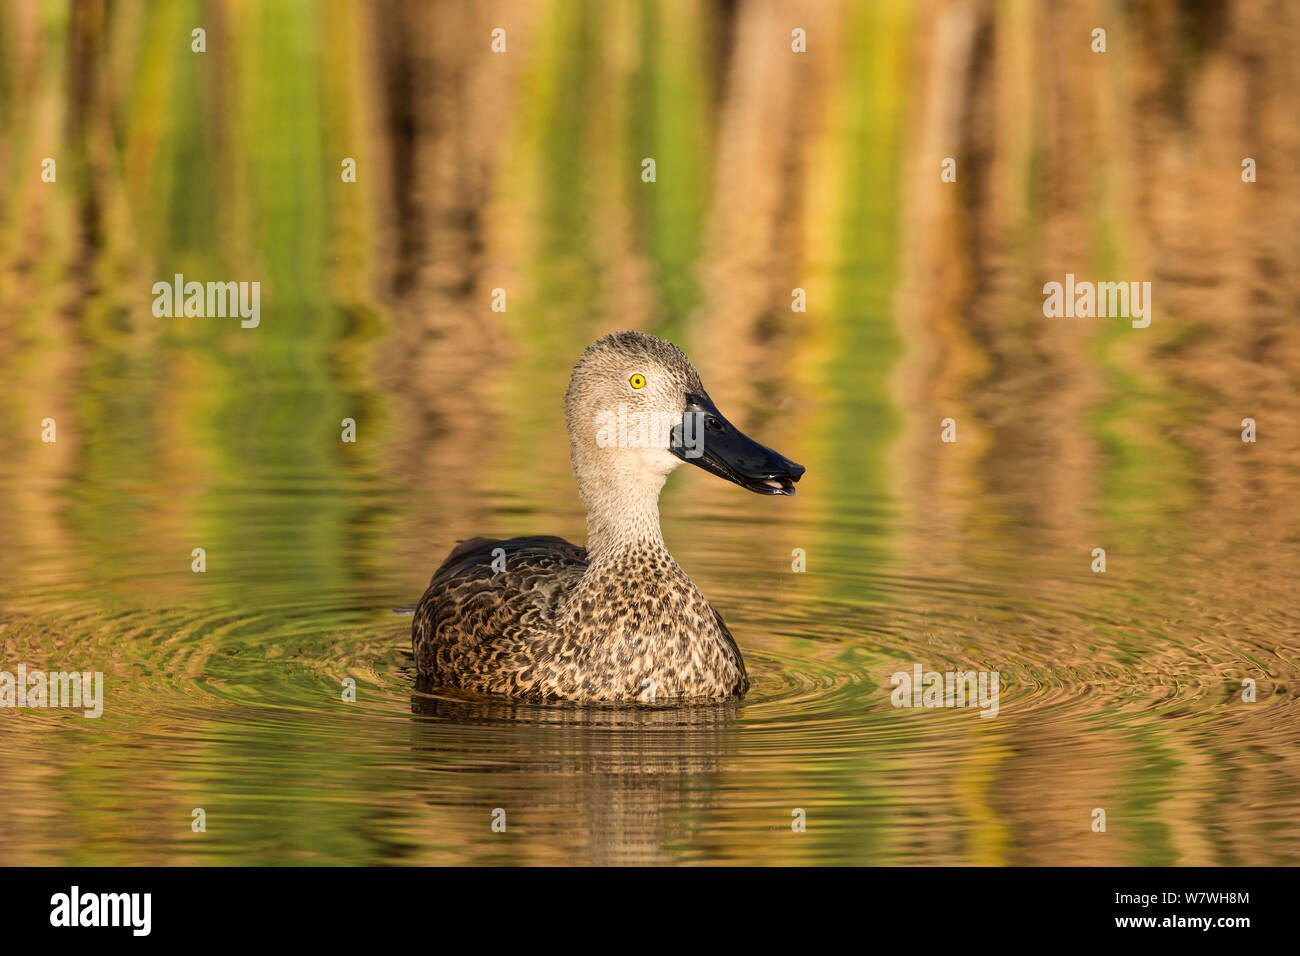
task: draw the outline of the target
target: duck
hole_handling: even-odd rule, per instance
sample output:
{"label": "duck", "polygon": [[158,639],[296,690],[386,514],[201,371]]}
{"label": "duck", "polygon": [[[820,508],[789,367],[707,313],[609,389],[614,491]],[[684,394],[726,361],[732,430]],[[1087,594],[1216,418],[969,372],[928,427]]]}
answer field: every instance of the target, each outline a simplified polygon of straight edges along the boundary
{"label": "duck", "polygon": [[433,575],[414,612],[411,651],[420,685],[531,700],[630,703],[741,699],[750,685],[742,654],[724,620],[666,548],[659,524],[659,494],[671,472],[688,463],[762,496],[791,496],[805,468],[745,435],[716,409],[690,359],[674,344],[642,331],[605,334],[586,348],[572,370],[563,401],[572,468],[586,514],[587,536],[585,548],[553,535],[503,539],[478,537],[459,543]]}

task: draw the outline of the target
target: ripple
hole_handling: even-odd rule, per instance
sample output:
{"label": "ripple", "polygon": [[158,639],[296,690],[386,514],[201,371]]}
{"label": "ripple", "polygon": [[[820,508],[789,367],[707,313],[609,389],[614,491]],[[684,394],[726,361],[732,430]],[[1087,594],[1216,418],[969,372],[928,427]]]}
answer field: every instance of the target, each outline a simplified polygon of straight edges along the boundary
{"label": "ripple", "polygon": [[[769,829],[800,806],[832,834],[905,818],[915,839],[873,852],[877,862],[929,859],[924,827],[960,828],[966,802],[996,800],[1000,816],[1034,820],[1044,781],[1057,781],[1085,805],[1105,805],[1120,792],[1101,768],[1134,766],[1124,788],[1138,787],[1157,807],[1179,788],[1223,786],[1218,768],[1268,767],[1282,788],[1250,798],[1287,821],[1300,789],[1295,761],[1297,620],[1285,609],[1203,596],[1171,584],[1136,614],[1132,591],[1048,574],[1029,582],[907,574],[885,569],[781,581],[778,600],[758,601],[766,582],[741,570],[719,579],[707,563],[700,576],[741,644],[753,685],[744,701],[627,707],[504,701],[416,686],[409,651],[409,620],[390,614],[403,596],[374,588],[306,600],[298,585],[273,582],[250,588],[247,605],[179,598],[170,608],[147,608],[50,587],[32,592],[4,620],[0,644],[10,661],[106,672],[105,716],[92,723],[58,710],[6,714],[0,768],[20,768],[31,753],[48,754],[48,766],[80,767],[100,795],[93,802],[148,830],[125,795],[158,813],[184,816],[192,805],[226,806],[242,820],[239,839],[206,844],[201,857],[222,859],[252,845],[286,861],[313,857],[314,850],[279,851],[255,833],[257,819],[278,820],[295,804],[336,822],[378,800],[403,823],[369,839],[354,859],[399,858],[431,844],[413,821],[428,816],[460,832],[486,804],[514,806],[524,837],[597,854],[595,839],[624,839],[619,861],[655,862],[678,840],[677,860],[755,861],[739,835],[762,820]],[[978,708],[895,708],[890,675],[916,664],[928,671],[997,671],[1001,679],[998,718],[981,719]],[[19,769],[7,787],[27,824],[50,823],[38,797],[50,784]],[[173,574],[141,586],[153,595],[176,589]],[[130,835],[100,837],[130,860]],[[1241,680],[1258,680],[1258,702],[1241,701]],[[194,853],[174,834],[156,842],[176,853]],[[705,821],[723,844],[703,838],[702,823],[680,828],[677,818]],[[356,702],[342,700],[343,680],[355,681]],[[478,854],[472,842],[449,852],[457,859]],[[1271,859],[1291,852],[1294,841],[1281,841]]]}

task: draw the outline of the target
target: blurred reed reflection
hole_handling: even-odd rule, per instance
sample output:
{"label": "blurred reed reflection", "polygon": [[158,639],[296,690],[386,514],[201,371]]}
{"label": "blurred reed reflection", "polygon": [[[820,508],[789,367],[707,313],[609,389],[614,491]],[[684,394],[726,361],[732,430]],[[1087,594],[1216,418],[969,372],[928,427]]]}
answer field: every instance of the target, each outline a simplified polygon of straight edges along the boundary
{"label": "blurred reed reflection", "polygon": [[[98,723],[54,711],[0,711],[0,863],[395,862],[1246,864],[1300,861],[1297,573],[1300,569],[1300,126],[1300,8],[1281,2],[943,0],[582,3],[542,0],[288,3],[13,0],[0,10],[0,665],[103,670],[109,699]],[[698,473],[673,476],[661,502],[666,540],[736,633],[756,683],[748,700],[721,710],[602,713],[449,700],[412,689],[407,624],[386,609],[414,600],[454,541],[477,534],[585,534],[560,409],[570,364],[597,334],[632,326],[681,343],[729,418],[809,467],[797,497],[775,504]],[[1006,694],[999,717],[890,708],[890,675],[913,665],[1000,670]],[[174,276],[261,282],[262,323],[153,315],[151,287]],[[1153,321],[1044,318],[1042,289],[1064,277],[1153,283]],[[200,838],[188,828],[196,805],[222,822]],[[489,830],[495,806],[508,810],[507,835]],[[1089,829],[1095,807],[1108,808],[1108,832]],[[794,807],[808,811],[808,832],[789,830]],[[942,419],[957,421],[958,442],[939,441]],[[339,699],[343,678],[358,681],[355,705]],[[1106,574],[1089,570],[1095,547],[1107,549]],[[357,442],[339,441],[342,419],[357,421]],[[1106,53],[1089,50],[1094,28],[1107,29]]]}

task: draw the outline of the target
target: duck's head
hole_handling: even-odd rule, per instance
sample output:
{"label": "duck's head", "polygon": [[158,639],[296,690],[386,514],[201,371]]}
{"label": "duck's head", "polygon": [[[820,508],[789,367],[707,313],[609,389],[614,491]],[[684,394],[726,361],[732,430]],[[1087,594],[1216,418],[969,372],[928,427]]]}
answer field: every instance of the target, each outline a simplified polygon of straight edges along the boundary
{"label": "duck's head", "polygon": [[761,495],[793,495],[804,468],[746,436],[716,409],[690,359],[671,343],[644,333],[628,331],[609,334],[590,345],[574,368],[564,402],[575,472],[583,489],[585,475],[626,485],[649,480],[657,490],[669,472],[685,461]]}

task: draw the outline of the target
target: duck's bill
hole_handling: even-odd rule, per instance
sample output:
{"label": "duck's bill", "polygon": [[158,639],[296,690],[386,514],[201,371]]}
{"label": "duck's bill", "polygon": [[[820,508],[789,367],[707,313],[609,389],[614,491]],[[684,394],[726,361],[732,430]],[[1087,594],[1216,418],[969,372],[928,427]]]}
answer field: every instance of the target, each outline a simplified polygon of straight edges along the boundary
{"label": "duck's bill", "polygon": [[759,494],[772,495],[794,495],[794,485],[805,471],[803,467],[751,439],[724,418],[707,395],[688,395],[682,422],[673,428],[670,449],[678,458]]}

